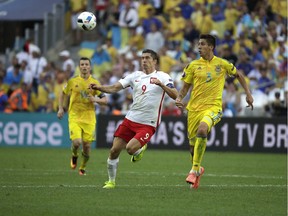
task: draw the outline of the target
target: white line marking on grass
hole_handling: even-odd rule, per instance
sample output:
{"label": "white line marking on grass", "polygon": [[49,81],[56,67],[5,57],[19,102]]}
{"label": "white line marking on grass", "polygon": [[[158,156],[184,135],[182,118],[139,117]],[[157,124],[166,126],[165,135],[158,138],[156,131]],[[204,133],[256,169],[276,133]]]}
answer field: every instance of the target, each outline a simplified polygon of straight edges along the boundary
{"label": "white line marking on grass", "polygon": [[[32,188],[100,188],[103,186],[93,185],[3,185],[0,187],[5,188]],[[202,184],[201,187],[221,188],[280,188],[284,187],[287,188],[287,185],[274,185],[270,184],[264,185],[255,185],[239,184],[235,185],[235,184],[230,185],[226,184],[220,185],[208,185]],[[117,185],[117,187],[132,187],[130,188],[137,187],[189,187],[189,185],[178,184],[176,185],[166,185],[152,184],[148,184],[140,185],[142,184],[138,184],[136,185]]]}
{"label": "white line marking on grass", "polygon": [[[267,176],[247,175],[231,175],[225,174],[227,175],[211,174],[205,174],[205,178],[206,176],[211,177],[215,177],[238,178],[252,178],[269,179],[283,179],[286,177],[280,176]],[[125,172],[125,171],[121,173],[125,173],[128,174],[145,175],[160,175],[165,177],[167,173],[168,172],[162,173],[164,172]],[[175,176],[185,176],[188,174],[186,173],[177,173],[173,172],[175,173],[168,173],[170,177],[172,175]]]}
{"label": "white line marking on grass", "polygon": [[[20,172],[24,172],[28,175],[56,175],[53,173],[70,173],[74,171],[72,170],[45,170],[25,169],[3,169],[3,171],[15,172],[20,173]],[[205,173],[205,177],[229,178],[247,178],[268,179],[284,179],[288,176],[268,176],[250,175],[246,175],[230,174],[232,175],[224,174],[213,174]],[[129,171],[121,171],[121,173],[126,174],[140,175],[151,176],[159,176],[166,177],[168,173],[168,176],[185,176],[188,174],[186,173],[179,173],[171,172],[173,173],[165,172],[145,172],[137,171],[139,172]],[[92,173],[102,173],[106,175],[108,173],[105,171],[97,171]],[[31,174],[28,173],[31,172]]]}

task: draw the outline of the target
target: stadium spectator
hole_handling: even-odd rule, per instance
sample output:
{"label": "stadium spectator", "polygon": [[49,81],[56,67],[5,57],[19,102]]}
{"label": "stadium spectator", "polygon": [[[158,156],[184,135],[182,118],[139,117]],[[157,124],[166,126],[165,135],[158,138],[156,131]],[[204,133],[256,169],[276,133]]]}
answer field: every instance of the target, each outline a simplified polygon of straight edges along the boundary
{"label": "stadium spectator", "polygon": [[186,20],[190,19],[191,16],[194,10],[194,9],[190,2],[192,0],[182,0],[180,4],[178,6],[181,10],[182,15]]}
{"label": "stadium spectator", "polygon": [[24,45],[22,50],[17,53],[16,56],[17,59],[19,64],[23,63],[21,62],[24,61],[28,62],[29,60],[29,44],[26,44],[29,42],[27,41]]}
{"label": "stadium spectator", "polygon": [[162,46],[162,50],[161,48],[159,54],[160,54],[159,58],[160,56],[159,68],[160,70],[165,72],[169,74],[172,70],[172,68],[179,64],[180,64],[177,60],[172,57],[168,55],[167,50],[168,49],[164,46],[163,48]]}
{"label": "stadium spectator", "polygon": [[148,8],[147,9],[147,17],[142,20],[141,24],[143,28],[144,34],[145,35],[147,36],[148,33],[151,32],[151,25],[153,24],[156,26],[156,30],[160,30],[162,27],[162,23],[158,18],[154,16],[154,9],[150,7]]}
{"label": "stadium spectator", "polygon": [[224,89],[222,97],[222,101],[225,105],[225,109],[229,110],[232,112],[232,116],[237,116],[238,114],[241,110],[241,95],[239,91],[238,92],[238,87],[233,81],[233,79],[228,79],[228,81],[226,81],[225,89]]}
{"label": "stadium spectator", "polygon": [[106,41],[106,45],[105,43],[106,47],[105,48],[110,57],[111,63],[112,65],[116,63],[117,62],[118,52],[118,51],[115,46],[113,46],[112,40],[111,38],[107,38]]}
{"label": "stadium spectator", "polygon": [[32,91],[36,93],[37,95],[39,80],[40,75],[42,74],[44,70],[47,65],[47,61],[45,57],[41,55],[41,52],[39,47],[35,45],[31,44],[29,46],[29,51],[31,55],[31,58],[29,59],[28,66],[33,75],[32,87]]}
{"label": "stadium spectator", "polygon": [[150,25],[151,31],[146,35],[145,40],[145,49],[152,49],[156,52],[157,52],[163,47],[165,43],[165,39],[161,31],[157,30],[157,28],[156,24],[152,23],[151,22],[151,27]]}
{"label": "stadium spectator", "polygon": [[185,39],[184,43],[185,45],[185,41],[187,41],[189,42],[189,46],[187,47],[185,51],[191,51],[188,49],[192,49],[194,46],[194,45],[199,37],[200,33],[199,30],[197,30],[195,25],[192,20],[186,20],[186,26],[184,30],[184,41]]}
{"label": "stadium spectator", "polygon": [[204,7],[201,7],[201,16],[199,18],[200,23],[198,23],[198,27],[197,28],[200,32],[200,33],[204,34],[202,33],[210,33],[213,29],[213,21],[211,15],[206,7],[202,6]]}
{"label": "stadium spectator", "polygon": [[287,118],[287,92],[284,93],[284,100],[281,100],[280,97],[280,92],[275,92],[275,97],[273,101],[267,105],[265,107],[266,112],[268,112],[270,117],[271,116],[273,117],[286,116]]}
{"label": "stadium spectator", "polygon": [[75,69],[75,64],[73,60],[70,56],[70,52],[68,50],[64,50],[59,53],[60,60],[64,63],[62,63],[62,67],[61,69],[66,73],[68,78],[72,77],[74,75]]}
{"label": "stadium spectator", "polygon": [[238,60],[238,58],[232,50],[232,47],[226,44],[222,45],[222,55],[221,57],[227,60],[234,65],[236,65]]}
{"label": "stadium spectator", "polygon": [[9,97],[8,102],[8,104],[5,109],[5,112],[9,113],[14,112],[27,112],[29,107],[28,102],[28,87],[26,83],[21,83],[21,87],[20,88],[16,88]]}
{"label": "stadium spectator", "polygon": [[151,5],[149,0],[141,0],[139,6],[138,5],[138,10],[139,24],[141,23],[143,19],[147,19],[149,16],[149,14],[148,9],[152,9],[153,11],[153,6]]}
{"label": "stadium spectator", "polygon": [[20,70],[23,75],[22,81],[28,85],[28,89],[31,90],[32,86],[33,79],[33,75],[31,71],[28,66],[28,62],[24,60],[23,60],[20,67]]}
{"label": "stadium spectator", "polygon": [[165,35],[166,39],[167,37],[167,42],[168,46],[170,49],[174,49],[177,45],[180,45],[184,38],[185,20],[182,16],[181,13],[181,9],[178,7],[177,7],[173,9],[174,12],[172,17],[170,17],[170,21],[168,25],[168,31]]}
{"label": "stadium spectator", "polygon": [[258,89],[262,92],[266,94],[268,94],[269,91],[275,87],[275,85],[274,81],[269,78],[267,73],[267,69],[265,65],[261,67],[260,68],[261,77],[258,80]]}
{"label": "stadium spectator", "polygon": [[238,70],[242,70],[246,76],[247,76],[252,69],[254,69],[253,65],[251,64],[249,60],[250,60],[248,55],[245,53],[247,52],[241,51],[239,55],[239,58],[237,63],[236,66]]}
{"label": "stadium spectator", "polygon": [[5,90],[6,89],[2,87],[4,86],[3,83],[3,76],[0,75],[0,112],[4,112],[5,109],[8,103],[8,96]]}
{"label": "stadium spectator", "polygon": [[253,64],[256,61],[264,62],[265,59],[264,58],[260,50],[259,49],[259,45],[257,43],[253,43],[252,49],[251,51],[251,55],[250,57]]}
{"label": "stadium spectator", "polygon": [[31,93],[31,105],[34,111],[39,112],[46,112],[48,102],[49,102],[52,100],[54,100],[55,96],[53,92],[54,84],[52,81],[52,76],[49,74],[42,73],[39,78],[39,82],[37,91],[38,93],[37,94],[34,92]]}
{"label": "stadium spectator", "polygon": [[153,0],[151,1],[153,5],[153,8],[155,8],[155,15],[159,15],[163,14],[163,0]]}
{"label": "stadium spectator", "polygon": [[[183,109],[184,107],[183,99],[187,94],[190,88],[192,87],[192,92],[186,109],[188,110],[187,123],[188,136],[190,148],[192,167],[186,179],[187,183],[191,184],[191,188],[197,189],[199,185],[200,179],[204,172],[204,169],[201,165],[202,159],[206,148],[207,136],[213,126],[214,126],[221,120],[222,114],[222,99],[223,89],[225,82],[226,75],[235,76],[245,90],[247,105],[253,109],[253,98],[247,85],[243,74],[238,71],[234,65],[214,55],[214,51],[216,43],[216,39],[212,35],[206,34],[201,34],[199,40],[198,47],[201,58],[192,62],[184,68],[182,77],[183,85],[179,93],[175,103],[179,108]],[[207,76],[202,76],[198,74],[207,74]],[[203,65],[207,65],[204,68]]]}
{"label": "stadium spectator", "polygon": [[255,61],[254,63],[254,67],[247,75],[247,76],[249,79],[250,83],[250,87],[253,89],[257,88],[258,82],[258,81],[260,78],[261,77],[260,68],[263,67],[264,63],[263,63],[259,61]]}
{"label": "stadium spectator", "polygon": [[145,40],[144,39],[142,34],[143,30],[141,26],[137,26],[133,28],[130,28],[129,31],[129,37],[130,35],[128,45],[130,48],[134,48],[138,50],[142,50],[144,47]]}
{"label": "stadium spectator", "polygon": [[288,61],[287,63],[288,56],[288,52],[287,52],[283,54],[284,59],[283,60],[280,64],[279,67],[279,77],[280,79],[287,78],[287,71],[288,71],[287,67]]}
{"label": "stadium spectator", "polygon": [[[175,13],[174,11],[177,6],[178,8],[178,6],[181,2],[181,0],[172,0],[174,1],[168,0],[164,0],[163,11],[165,17],[171,18],[174,14]],[[180,12],[181,16],[183,15]],[[181,12],[181,9],[180,10]]]}
{"label": "stadium spectator", "polygon": [[220,4],[213,4],[211,10],[211,16],[213,23],[213,29],[217,31],[218,32],[218,36],[219,38],[223,38],[225,30],[225,17],[224,12],[221,8]]}
{"label": "stadium spectator", "polygon": [[12,83],[16,84],[20,86],[20,83],[22,79],[23,74],[22,73],[20,70],[21,65],[17,63],[17,64],[13,66],[12,70],[8,70],[5,77],[4,76],[4,80],[3,82],[8,85],[11,85]]}
{"label": "stadium spectator", "polygon": [[[82,144],[82,160],[79,169],[79,175],[86,175],[86,166],[90,156],[91,146],[91,142],[95,140],[95,129],[96,125],[95,110],[94,104],[105,105],[107,104],[107,100],[105,96],[102,92],[96,90],[88,89],[89,84],[93,83],[95,84],[99,84],[99,81],[95,79],[91,76],[91,63],[89,58],[82,57],[79,62],[80,71],[80,75],[72,78],[68,80],[67,85],[65,85],[59,97],[59,107],[57,115],[58,119],[62,119],[64,112],[64,101],[65,95],[70,97],[69,108],[68,112],[69,124],[70,138],[72,142],[71,150],[72,154],[70,165],[72,169],[76,169],[77,165],[78,155],[79,155],[78,150]],[[94,96],[98,96],[97,98]]]}
{"label": "stadium spectator", "polygon": [[120,12],[119,19],[119,23],[118,23],[121,29],[121,47],[125,47],[128,44],[129,40],[129,29],[137,26],[139,21],[138,13],[136,8],[134,8],[131,1],[129,0],[125,0],[123,1],[124,7]]}
{"label": "stadium spectator", "polygon": [[233,37],[232,38],[232,33],[230,31],[226,30],[224,33],[224,38],[221,40],[220,40],[219,44],[221,45],[225,45],[226,43],[229,47],[233,47],[235,43],[235,41]]}
{"label": "stadium spectator", "polygon": [[226,31],[233,32],[235,25],[235,24],[238,19],[240,15],[240,13],[236,8],[233,0],[227,0],[226,2],[226,6],[224,10],[225,20],[225,27]]}
{"label": "stadium spectator", "polygon": [[286,36],[278,36],[277,39],[278,44],[277,45],[273,54],[274,59],[280,62],[282,62],[284,58],[284,54],[287,53],[288,53],[288,45],[284,43],[288,40],[284,37]]}
{"label": "stadium spectator", "polygon": [[103,25],[105,25],[105,21],[107,20],[108,14],[108,9],[110,5],[109,0],[94,0],[93,5],[94,3],[95,14],[97,21],[97,26],[101,28],[102,28]]}
{"label": "stadium spectator", "polygon": [[131,87],[133,88],[133,103],[123,122],[121,124],[116,131],[114,135],[113,145],[110,151],[107,161],[107,167],[109,179],[105,184],[103,188],[107,189],[111,189],[115,187],[116,174],[119,161],[119,156],[122,149],[126,148],[128,154],[132,155],[131,159],[132,163],[141,160],[143,156],[143,153],[147,147],[147,143],[151,138],[160,122],[161,118],[159,115],[163,101],[163,94],[167,94],[171,98],[175,99],[177,95],[177,91],[174,87],[173,82],[170,76],[163,72],[155,70],[158,63],[158,54],[151,50],[144,50],[142,53],[141,64],[143,71],[137,71],[120,80],[113,85],[105,86],[91,85],[91,89],[99,90],[108,93],[116,93],[124,88]]}

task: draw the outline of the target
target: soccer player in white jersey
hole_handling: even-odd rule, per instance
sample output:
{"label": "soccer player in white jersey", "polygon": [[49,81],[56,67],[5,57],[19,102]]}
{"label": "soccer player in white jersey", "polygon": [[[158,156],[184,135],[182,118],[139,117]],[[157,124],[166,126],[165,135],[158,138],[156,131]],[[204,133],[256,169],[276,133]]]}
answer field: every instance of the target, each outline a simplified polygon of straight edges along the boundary
{"label": "soccer player in white jersey", "polygon": [[174,100],[177,97],[178,93],[170,76],[166,73],[161,71],[157,71],[156,67],[159,62],[159,59],[157,53],[149,49],[145,49],[142,53],[141,61],[142,71],[136,71],[122,79],[113,85],[103,86],[92,84],[91,83],[90,88],[108,93],[114,93],[119,91],[124,88],[131,87],[133,90],[133,103],[124,120],[115,132],[114,136],[113,145],[110,151],[107,162],[107,166],[109,179],[102,188],[110,189],[115,187],[115,183],[117,168],[119,161],[119,156],[122,149],[126,148],[127,153],[133,156],[131,158],[132,163],[141,160],[143,153],[147,147],[147,143],[155,132],[158,125],[160,124],[161,118],[162,107],[165,93]]}

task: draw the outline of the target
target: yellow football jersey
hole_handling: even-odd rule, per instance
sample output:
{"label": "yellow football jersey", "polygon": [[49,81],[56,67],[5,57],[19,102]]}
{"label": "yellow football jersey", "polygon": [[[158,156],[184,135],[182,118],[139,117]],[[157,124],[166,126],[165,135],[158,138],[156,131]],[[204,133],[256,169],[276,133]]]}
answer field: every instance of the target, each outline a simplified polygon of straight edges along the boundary
{"label": "yellow football jersey", "polygon": [[192,111],[200,111],[214,107],[219,107],[219,109],[222,109],[222,95],[225,82],[226,75],[232,76],[236,74],[236,69],[234,65],[226,60],[218,57],[214,56],[212,60],[210,61],[205,60],[202,58],[193,61],[185,67],[182,77],[183,81],[193,86],[192,92],[187,106],[187,110]]}
{"label": "yellow football jersey", "polygon": [[63,91],[65,94],[70,96],[69,109],[68,108],[69,121],[73,121],[78,122],[91,124],[96,123],[95,112],[95,107],[93,103],[88,99],[88,95],[90,94],[99,96],[101,92],[97,90],[89,90],[88,88],[89,84],[95,83],[94,84],[100,85],[99,81],[94,78],[90,75],[90,76],[87,80],[83,79],[80,75],[72,78],[71,78],[63,88]]}

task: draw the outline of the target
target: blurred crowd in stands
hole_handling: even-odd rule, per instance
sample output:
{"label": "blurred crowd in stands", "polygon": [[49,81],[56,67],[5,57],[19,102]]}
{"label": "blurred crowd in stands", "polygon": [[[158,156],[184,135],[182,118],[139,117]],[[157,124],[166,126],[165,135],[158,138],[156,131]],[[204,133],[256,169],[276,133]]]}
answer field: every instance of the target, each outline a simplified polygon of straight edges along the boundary
{"label": "blurred crowd in stands", "polygon": [[[197,50],[198,36],[203,33],[209,33],[215,36],[217,41],[216,55],[226,59],[232,63],[245,74],[255,101],[255,111],[249,113],[246,108],[245,97],[239,84],[232,78],[227,77],[223,99],[223,111],[225,117],[242,116],[287,116],[287,105],[288,93],[287,70],[288,47],[287,40],[287,1],[277,0],[169,0],[140,0],[136,1],[124,0],[94,0],[95,13],[97,17],[97,26],[95,30],[97,34],[95,48],[84,47],[80,45],[84,40],[83,32],[79,32],[75,25],[71,25],[73,36],[73,46],[79,45],[79,55],[91,58],[93,68],[92,73],[103,85],[112,84],[133,71],[140,70],[140,61],[141,51],[146,48],[152,49],[158,52],[160,56],[159,70],[169,73],[174,80],[178,90],[181,86],[181,77],[183,68],[192,60],[199,58]],[[12,58],[9,67],[5,69],[4,64],[0,62],[0,112],[8,113],[21,111],[34,112],[56,112],[59,93],[69,78],[79,73],[78,59],[72,58],[68,47],[59,53],[59,61],[51,62],[31,40],[27,40],[22,50],[16,53]],[[120,115],[126,113],[131,103],[131,93],[129,89],[125,89],[120,92],[109,96],[109,107],[96,107],[97,113]],[[70,0],[72,23],[81,11],[87,10],[86,2],[82,0]],[[185,114],[175,106],[173,101],[166,99],[163,115],[179,116]]]}

